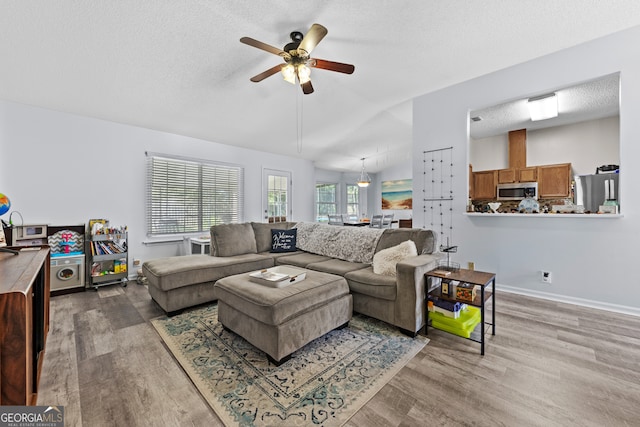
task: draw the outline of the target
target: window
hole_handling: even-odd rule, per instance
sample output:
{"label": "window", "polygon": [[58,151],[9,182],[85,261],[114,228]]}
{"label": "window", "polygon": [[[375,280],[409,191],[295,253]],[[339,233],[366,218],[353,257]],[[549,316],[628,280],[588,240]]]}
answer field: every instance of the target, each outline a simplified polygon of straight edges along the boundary
{"label": "window", "polygon": [[184,233],[207,232],[211,226],[224,223],[235,223],[243,221],[243,169],[240,167],[196,160],[155,156],[149,155],[147,159],[147,235],[162,235]]}
{"label": "window", "polygon": [[351,219],[352,217],[359,218],[359,187],[354,184],[347,184],[347,213]]}
{"label": "window", "polygon": [[328,221],[328,215],[332,215],[337,213],[336,192],[336,184],[316,184],[316,221]]}

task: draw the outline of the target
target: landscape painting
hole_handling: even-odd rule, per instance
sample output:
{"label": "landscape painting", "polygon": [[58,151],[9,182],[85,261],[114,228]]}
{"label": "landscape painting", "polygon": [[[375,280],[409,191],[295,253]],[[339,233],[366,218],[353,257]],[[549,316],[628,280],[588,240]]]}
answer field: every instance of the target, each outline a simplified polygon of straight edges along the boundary
{"label": "landscape painting", "polygon": [[393,210],[412,209],[412,179],[404,179],[406,180],[383,181],[382,184],[382,209],[389,210]]}

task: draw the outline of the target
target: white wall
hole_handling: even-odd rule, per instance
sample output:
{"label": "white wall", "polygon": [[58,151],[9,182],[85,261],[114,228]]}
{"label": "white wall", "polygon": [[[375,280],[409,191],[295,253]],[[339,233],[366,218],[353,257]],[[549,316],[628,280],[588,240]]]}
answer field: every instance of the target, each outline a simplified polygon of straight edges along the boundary
{"label": "white wall", "polygon": [[572,170],[576,175],[594,174],[598,166],[609,164],[619,164],[620,160],[619,137],[619,116],[594,120],[574,124],[527,132],[527,165],[538,165],[560,163],[572,163]]}
{"label": "white wall", "polygon": [[[527,131],[527,166],[563,163],[572,163],[573,174],[582,175],[595,173],[596,167],[606,164],[619,164],[619,116],[536,130]],[[508,168],[508,134],[503,134],[490,137],[471,140],[469,147],[469,158],[474,171]]]}
{"label": "white wall", "polygon": [[108,218],[113,226],[126,224],[129,228],[130,263],[134,257],[142,260],[182,254],[184,244],[161,244],[147,245],[145,215],[146,151],[231,163],[243,166],[245,177],[245,221],[263,221],[262,169],[267,168],[292,171],[292,182],[293,221],[311,221],[314,217],[313,209],[315,193],[313,165],[310,161],[239,148],[207,141],[8,102],[0,101],[0,191],[11,197],[12,209],[21,212],[26,224],[41,223],[53,225],[85,224],[90,218]]}
{"label": "white wall", "polygon": [[[640,39],[640,26],[416,98],[414,102],[414,134],[413,155],[414,189],[421,190],[421,184],[416,178],[422,171],[421,154],[424,150],[441,148],[446,145],[454,147],[454,210],[453,225],[459,248],[454,260],[463,264],[473,260],[477,270],[497,272],[497,283],[505,289],[628,312],[640,315],[640,294],[635,266],[637,259],[637,239],[640,234],[640,199],[633,187],[640,181],[640,169],[633,165],[640,157],[640,127],[636,124],[640,113],[640,59],[634,47]],[[468,174],[468,111],[518,98],[546,92],[616,72],[621,72],[620,143],[620,162],[621,170],[620,195],[624,208],[624,218],[586,217],[556,217],[552,215],[480,216],[465,215],[465,208]],[[542,269],[553,272],[553,284],[543,284],[539,278]],[[420,226],[421,217],[414,214],[414,225]],[[422,207],[414,197],[414,212]]]}

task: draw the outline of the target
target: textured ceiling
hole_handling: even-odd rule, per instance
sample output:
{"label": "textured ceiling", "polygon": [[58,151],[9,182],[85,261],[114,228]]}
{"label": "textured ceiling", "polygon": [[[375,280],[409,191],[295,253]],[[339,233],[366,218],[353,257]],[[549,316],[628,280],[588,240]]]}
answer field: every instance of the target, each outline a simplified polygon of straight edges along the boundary
{"label": "textured ceiling", "polygon": [[470,120],[470,136],[475,139],[504,134],[511,130],[522,129],[533,130],[563,125],[619,115],[620,76],[616,73],[596,80],[554,90],[557,98],[558,110],[558,117],[537,121],[531,121],[528,106],[528,98],[518,99],[482,109],[470,112],[470,118],[479,118],[480,120]]}
{"label": "textured ceiling", "polygon": [[[0,4],[0,98],[7,100],[234,145],[315,160],[316,166],[329,169],[359,171],[363,156],[371,173],[409,158],[411,150],[411,99],[416,96],[640,24],[640,2],[608,0],[487,0],[480,2],[468,0],[353,1],[159,1],[155,0],[119,1],[67,1],[3,0]],[[347,75],[314,69],[311,77],[316,93],[306,96],[276,75],[256,84],[248,79],[280,62],[278,57],[238,42],[245,35],[280,48],[288,42],[291,30],[305,32],[316,21],[330,31],[311,56],[356,65],[355,74]]]}

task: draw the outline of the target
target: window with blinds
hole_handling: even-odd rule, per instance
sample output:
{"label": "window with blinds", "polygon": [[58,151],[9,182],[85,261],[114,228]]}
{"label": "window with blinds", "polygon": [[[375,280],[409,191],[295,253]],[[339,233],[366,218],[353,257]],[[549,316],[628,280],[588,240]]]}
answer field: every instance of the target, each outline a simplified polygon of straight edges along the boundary
{"label": "window with blinds", "polygon": [[146,202],[148,235],[163,235],[200,232],[208,232],[210,227],[217,224],[242,222],[244,217],[243,194],[243,169],[239,167],[196,160],[155,156],[147,156],[147,197]]}
{"label": "window with blinds", "polygon": [[347,213],[352,220],[351,216],[357,219],[359,216],[359,187],[354,184],[346,184],[347,196]]}
{"label": "window with blinds", "polygon": [[337,212],[336,192],[337,186],[336,184],[316,184],[316,220],[320,222],[325,222],[329,220],[329,215],[336,214]]}

